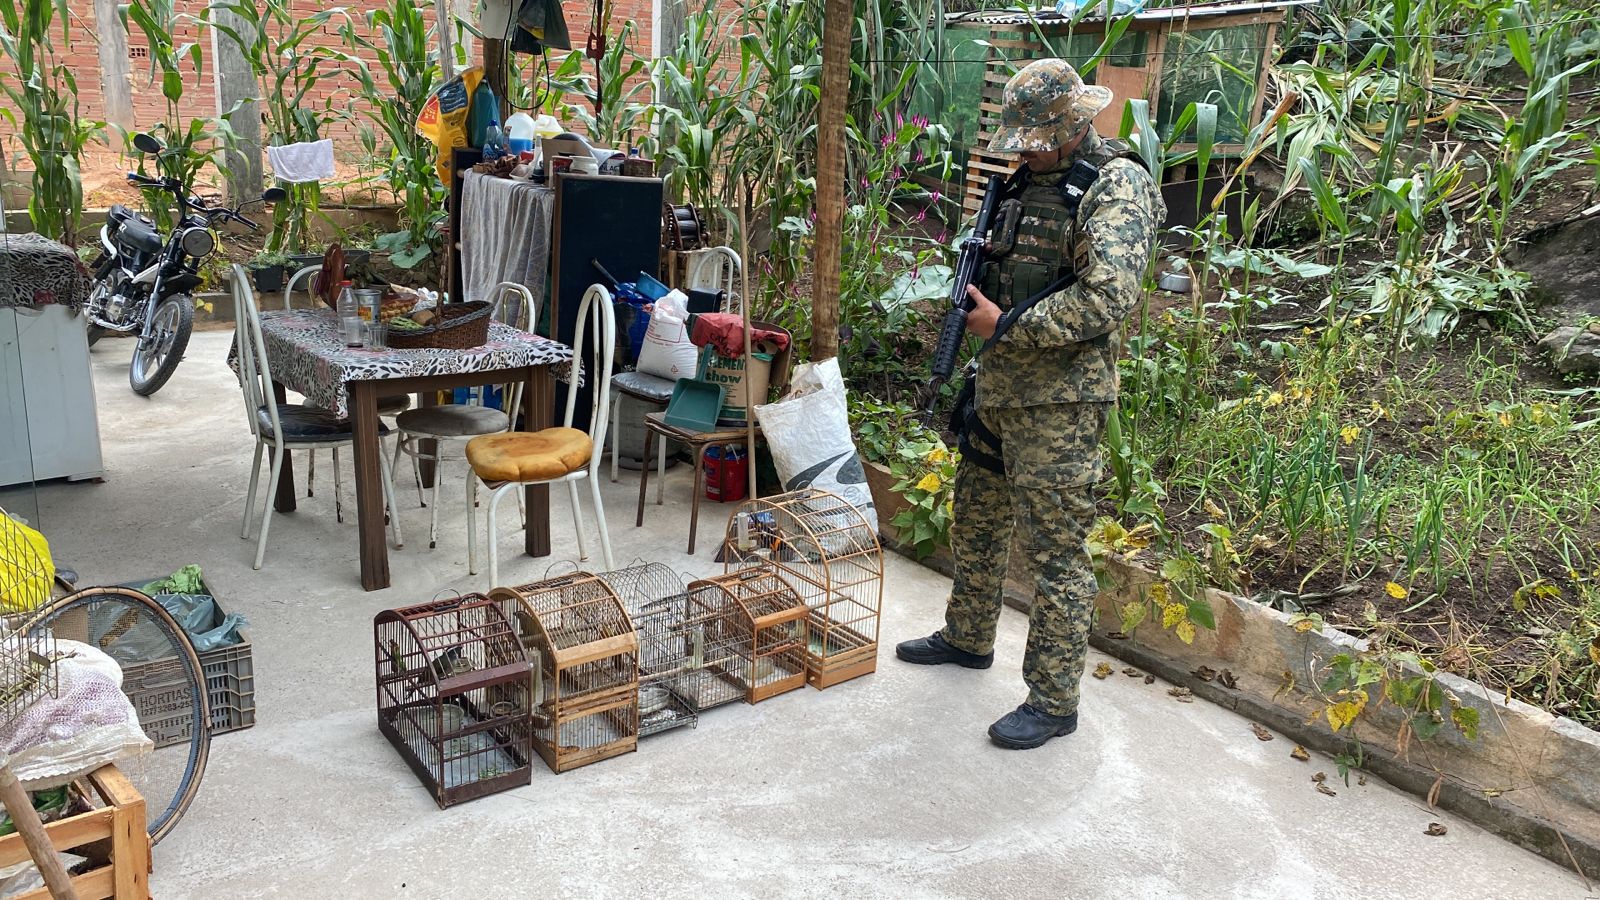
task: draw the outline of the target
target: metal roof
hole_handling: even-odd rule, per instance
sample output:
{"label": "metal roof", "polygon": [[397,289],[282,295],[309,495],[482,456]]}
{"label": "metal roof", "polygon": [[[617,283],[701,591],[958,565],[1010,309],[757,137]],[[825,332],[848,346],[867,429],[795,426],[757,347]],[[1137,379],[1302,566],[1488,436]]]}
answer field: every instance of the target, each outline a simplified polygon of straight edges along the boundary
{"label": "metal roof", "polygon": [[[1132,17],[1137,21],[1164,21],[1205,18],[1269,11],[1317,4],[1318,0],[1263,0],[1260,2],[1210,3],[1143,10]],[[1036,24],[1046,27],[1059,27],[1071,24],[1073,18],[1056,13],[1053,3],[1044,9],[1026,9],[990,10],[945,14],[946,25],[1021,25]],[[1106,20],[1104,14],[1091,11],[1080,22],[1097,22]]]}

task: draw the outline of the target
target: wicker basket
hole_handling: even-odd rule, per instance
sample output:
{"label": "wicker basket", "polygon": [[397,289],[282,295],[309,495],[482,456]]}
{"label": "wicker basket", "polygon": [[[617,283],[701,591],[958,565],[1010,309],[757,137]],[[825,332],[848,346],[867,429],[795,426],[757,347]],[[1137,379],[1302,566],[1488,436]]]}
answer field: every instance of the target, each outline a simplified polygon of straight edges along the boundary
{"label": "wicker basket", "polygon": [[437,324],[414,330],[399,330],[391,328],[387,337],[388,347],[400,349],[472,349],[487,343],[493,305],[485,301],[464,302],[439,306],[440,319]]}

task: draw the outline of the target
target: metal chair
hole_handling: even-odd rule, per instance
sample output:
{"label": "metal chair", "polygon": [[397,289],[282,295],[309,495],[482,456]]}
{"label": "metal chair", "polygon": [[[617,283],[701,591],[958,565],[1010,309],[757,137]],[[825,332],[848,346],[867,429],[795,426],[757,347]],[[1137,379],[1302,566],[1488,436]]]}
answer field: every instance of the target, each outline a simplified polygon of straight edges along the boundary
{"label": "metal chair", "polygon": [[[335,451],[335,505],[340,504],[337,455],[337,448],[354,445],[353,427],[349,419],[340,419],[327,410],[298,404],[279,404],[273,392],[271,375],[258,312],[247,272],[236,263],[231,270],[236,311],[235,324],[241,382],[248,420],[256,445],[241,539],[248,539],[259,483],[263,452],[270,448],[272,452],[267,496],[253,568],[259,570],[262,566],[285,452],[291,448],[328,449]],[[404,547],[389,471],[380,466],[385,502],[396,547]],[[380,436],[390,430],[380,421]]]}
{"label": "metal chair", "polygon": [[[592,323],[597,329],[596,365],[575,370],[570,379],[564,425],[535,432],[507,432],[476,437],[467,444],[466,454],[474,474],[468,478],[468,537],[469,573],[476,574],[476,504],[479,481],[490,488],[488,550],[491,587],[500,585],[498,570],[497,506],[505,493],[527,485],[566,483],[573,509],[580,559],[588,559],[577,482],[589,480],[606,570],[615,569],[599,484],[599,469],[606,436],[616,329],[611,295],[603,286],[593,285],[585,292],[579,309],[573,346],[582,349],[587,325]],[[593,381],[594,395],[588,434],[572,427],[579,383],[585,377]],[[574,354],[573,366],[581,366],[581,349]]]}
{"label": "metal chair", "polygon": [[[402,451],[411,457],[420,504],[432,507],[429,536],[429,549],[435,548],[437,541],[438,492],[443,462],[466,459],[465,445],[477,436],[510,431],[520,406],[521,383],[501,386],[505,411],[488,406],[488,390],[473,388],[467,404],[427,406],[401,413],[396,419],[398,438],[391,467],[391,478],[397,477]],[[494,319],[525,331],[534,315],[536,300],[525,286],[512,282],[503,282],[496,287]],[[430,500],[424,501],[420,462],[423,458],[434,462],[434,474]],[[430,454],[421,447],[422,441],[434,441],[434,450]]]}

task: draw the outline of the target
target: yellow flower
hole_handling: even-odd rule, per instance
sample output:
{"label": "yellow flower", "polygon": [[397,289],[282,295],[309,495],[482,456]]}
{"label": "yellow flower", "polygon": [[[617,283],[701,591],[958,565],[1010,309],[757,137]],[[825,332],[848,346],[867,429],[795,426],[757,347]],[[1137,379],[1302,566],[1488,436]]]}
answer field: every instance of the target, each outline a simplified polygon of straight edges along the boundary
{"label": "yellow flower", "polygon": [[947,459],[948,453],[946,449],[942,447],[936,447],[925,456],[925,461],[931,465],[940,465]]}
{"label": "yellow flower", "polygon": [[1389,418],[1389,412],[1376,400],[1372,400],[1369,407],[1369,411],[1374,421],[1381,418]]}
{"label": "yellow flower", "polygon": [[1395,599],[1403,599],[1407,597],[1408,593],[1407,589],[1390,580],[1385,586],[1385,590],[1388,595]]}
{"label": "yellow flower", "polygon": [[1340,435],[1343,441],[1347,445],[1352,444],[1361,432],[1361,427],[1352,424],[1344,426],[1340,431]]}
{"label": "yellow flower", "polygon": [[937,492],[941,487],[943,483],[941,477],[936,473],[930,472],[923,477],[916,485],[917,489],[931,494]]}
{"label": "yellow flower", "polygon": [[1266,403],[1269,406],[1278,406],[1283,404],[1284,400],[1284,395],[1280,392],[1273,391],[1267,398]]}
{"label": "yellow flower", "polygon": [[1502,427],[1509,427],[1512,423],[1512,418],[1509,412],[1502,410],[1497,414],[1497,420]]}

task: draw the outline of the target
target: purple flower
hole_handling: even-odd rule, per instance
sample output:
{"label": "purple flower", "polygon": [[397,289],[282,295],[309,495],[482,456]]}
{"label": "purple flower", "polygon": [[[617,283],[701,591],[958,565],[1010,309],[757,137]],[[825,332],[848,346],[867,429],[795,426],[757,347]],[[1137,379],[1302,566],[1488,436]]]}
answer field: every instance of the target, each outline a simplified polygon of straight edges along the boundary
{"label": "purple flower", "polygon": [[923,162],[925,158],[922,150],[918,149],[915,156],[915,162],[919,163]]}
{"label": "purple flower", "polygon": [[943,245],[947,243],[948,236],[947,231],[942,230],[935,239],[937,243]]}
{"label": "purple flower", "polygon": [[897,112],[896,119],[896,124],[897,128],[903,127],[904,123],[903,115],[898,113]]}
{"label": "purple flower", "polygon": [[931,198],[931,202],[936,203],[940,201],[942,197],[942,193],[937,190],[932,192]]}
{"label": "purple flower", "polygon": [[925,220],[926,216],[926,211],[925,209],[919,210],[914,220],[919,223]]}
{"label": "purple flower", "polygon": [[900,179],[904,177],[904,172],[903,168],[897,166],[894,171],[893,177],[896,179]]}
{"label": "purple flower", "polygon": [[869,186],[869,182],[867,178],[863,177],[860,181],[860,186],[864,189]]}

